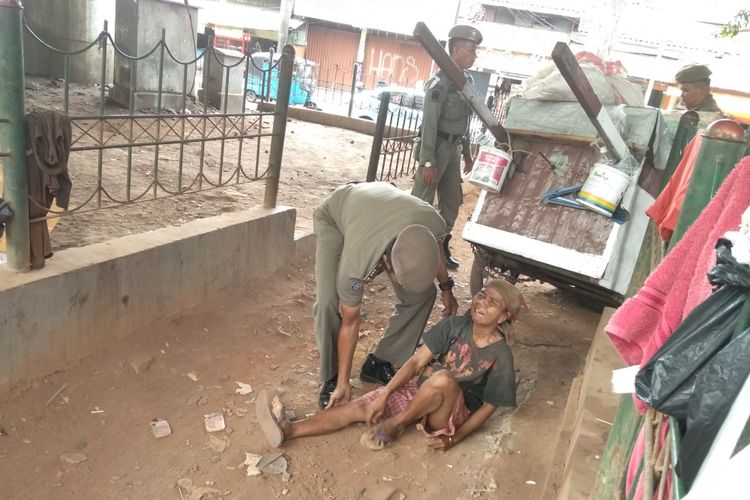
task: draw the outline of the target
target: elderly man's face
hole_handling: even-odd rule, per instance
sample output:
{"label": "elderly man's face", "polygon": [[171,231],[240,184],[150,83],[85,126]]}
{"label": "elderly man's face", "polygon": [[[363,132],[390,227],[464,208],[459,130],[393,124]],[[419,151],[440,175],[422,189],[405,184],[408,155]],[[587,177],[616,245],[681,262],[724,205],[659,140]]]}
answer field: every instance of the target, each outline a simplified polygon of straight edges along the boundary
{"label": "elderly man's face", "polygon": [[682,101],[686,108],[693,109],[699,105],[710,93],[710,86],[705,82],[692,82],[688,83],[680,83],[681,97]]}

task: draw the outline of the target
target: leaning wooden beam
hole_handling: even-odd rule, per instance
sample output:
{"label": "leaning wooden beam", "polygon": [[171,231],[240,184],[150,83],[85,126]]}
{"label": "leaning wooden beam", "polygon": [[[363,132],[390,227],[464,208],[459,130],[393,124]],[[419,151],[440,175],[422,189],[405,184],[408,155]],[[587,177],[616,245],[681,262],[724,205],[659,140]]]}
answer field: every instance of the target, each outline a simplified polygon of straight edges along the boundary
{"label": "leaning wooden beam", "polygon": [[614,124],[599,100],[586,76],[569,47],[564,42],[557,42],[552,53],[552,59],[568,84],[610,152],[620,161],[626,159],[629,154],[628,148],[621,136],[617,131]]}
{"label": "leaning wooden beam", "polygon": [[459,90],[459,92],[482,122],[498,141],[505,143],[509,142],[509,137],[507,132],[501,125],[485,104],[480,96],[458,67],[454,63],[443,47],[423,22],[417,22],[413,34],[439,67]]}

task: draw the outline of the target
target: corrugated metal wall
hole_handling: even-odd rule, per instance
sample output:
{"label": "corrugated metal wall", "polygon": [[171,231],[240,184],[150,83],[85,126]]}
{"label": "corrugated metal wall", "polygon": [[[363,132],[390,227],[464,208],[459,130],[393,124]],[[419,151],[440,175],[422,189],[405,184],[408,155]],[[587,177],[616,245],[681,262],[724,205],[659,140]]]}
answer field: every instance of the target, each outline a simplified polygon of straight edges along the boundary
{"label": "corrugated metal wall", "polygon": [[307,42],[306,58],[319,64],[318,85],[333,88],[349,88],[351,85],[353,66],[355,62],[360,38],[359,34],[325,28],[313,25],[309,27]]}
{"label": "corrugated metal wall", "polygon": [[379,37],[368,37],[366,41],[363,81],[368,89],[380,80],[393,85],[398,85],[411,88],[429,78],[432,60],[428,53],[417,43],[393,40]]}
{"label": "corrugated metal wall", "polygon": [[[373,88],[379,80],[394,85],[412,87],[425,81],[430,75],[432,60],[425,50],[415,42],[400,41],[374,36],[367,36],[365,47],[364,71],[360,78],[366,88]],[[318,85],[331,88],[348,89],[351,83],[353,65],[356,60],[360,34],[343,31],[312,25],[308,30],[306,58],[319,63]]]}

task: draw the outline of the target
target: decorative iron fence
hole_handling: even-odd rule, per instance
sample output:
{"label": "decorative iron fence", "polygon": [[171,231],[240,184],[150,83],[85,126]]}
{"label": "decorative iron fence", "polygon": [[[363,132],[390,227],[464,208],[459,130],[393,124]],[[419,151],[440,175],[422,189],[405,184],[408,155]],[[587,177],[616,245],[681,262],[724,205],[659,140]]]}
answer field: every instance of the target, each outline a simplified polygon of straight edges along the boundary
{"label": "decorative iron fence", "polygon": [[[422,118],[423,92],[404,89],[395,89],[391,91],[384,89],[380,92],[372,92],[370,99],[378,103],[377,120],[367,177],[367,181],[385,180],[414,175],[418,160],[413,153],[414,141],[419,135]],[[472,115],[468,132],[473,154],[477,150],[486,130],[478,116]],[[503,116],[506,96],[493,108],[493,113],[500,121]]]}
{"label": "decorative iron fence", "polygon": [[393,94],[384,90],[378,97],[379,105],[376,126],[367,174],[367,182],[378,180],[385,181],[401,177],[413,176],[416,170],[417,158],[413,155],[414,141],[418,136],[422,118],[422,100],[402,94]]}
{"label": "decorative iron fence", "polygon": [[[70,116],[72,128],[70,167],[76,179],[71,206],[67,211],[51,210],[45,218],[55,217],[188,193],[268,178],[268,165],[261,165],[261,159],[267,159],[268,142],[274,138],[270,123],[280,112],[248,111],[249,74],[262,79],[260,96],[265,100],[275,99],[283,85],[279,81],[279,65],[282,55],[270,53],[270,61],[260,62],[247,54],[228,62],[209,40],[208,47],[189,60],[180,60],[165,41],[165,29],[152,49],[139,56],[129,54],[116,44],[108,30],[107,21],[98,37],[80,50],[64,51],[41,39],[24,21],[24,29],[37,44],[64,58],[63,111]],[[97,50],[102,55],[97,114],[78,114],[70,108],[70,89],[69,70],[71,58],[90,50]],[[106,77],[108,64],[107,45],[111,45],[127,76],[128,84],[123,94],[127,103],[127,112],[112,109]],[[153,109],[137,110],[137,76],[141,65],[156,64],[158,80]],[[190,76],[201,63],[203,73],[221,73],[221,92],[212,92],[201,85],[198,90],[200,101],[196,102]],[[179,93],[164,90],[165,66],[181,67],[181,83]],[[242,95],[233,96],[229,87],[230,80],[237,77],[233,72],[242,72]],[[173,107],[164,106],[165,98],[169,98]],[[239,110],[228,113],[230,103]]]}

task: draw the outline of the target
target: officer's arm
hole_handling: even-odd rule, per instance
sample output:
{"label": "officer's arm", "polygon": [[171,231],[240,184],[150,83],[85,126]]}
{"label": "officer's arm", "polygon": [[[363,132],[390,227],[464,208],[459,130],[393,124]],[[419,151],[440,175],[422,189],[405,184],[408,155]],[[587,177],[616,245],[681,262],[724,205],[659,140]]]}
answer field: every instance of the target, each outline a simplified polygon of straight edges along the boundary
{"label": "officer's arm", "polygon": [[338,357],[338,372],[337,387],[349,386],[353,357],[358,339],[361,306],[352,307],[341,304],[340,307],[342,318],[341,325],[339,329],[337,349]]}
{"label": "officer's arm", "polygon": [[[445,318],[456,314],[458,309],[458,304],[451,288],[447,290],[441,290],[441,299],[443,306],[442,316]],[[450,277],[447,270],[445,255],[442,242],[438,245],[439,251],[438,269],[436,274],[436,278],[439,284],[446,283]]]}
{"label": "officer's arm", "polygon": [[427,88],[424,97],[421,139],[422,143],[420,148],[419,159],[419,164],[422,165],[428,161],[435,164],[435,155],[437,140],[438,123],[443,103],[447,94],[447,90],[440,79],[435,79],[433,84]]}

